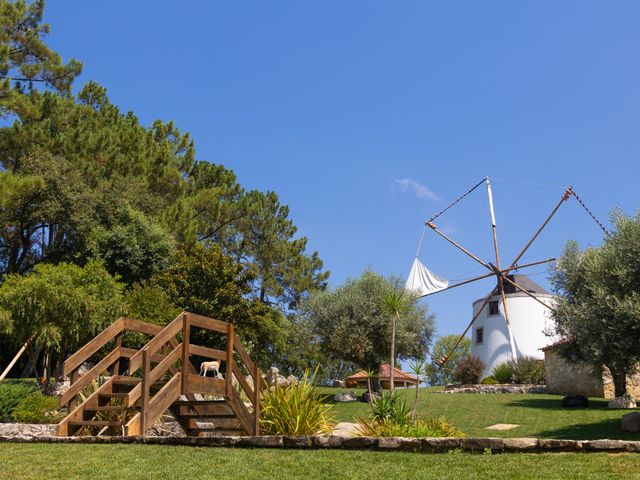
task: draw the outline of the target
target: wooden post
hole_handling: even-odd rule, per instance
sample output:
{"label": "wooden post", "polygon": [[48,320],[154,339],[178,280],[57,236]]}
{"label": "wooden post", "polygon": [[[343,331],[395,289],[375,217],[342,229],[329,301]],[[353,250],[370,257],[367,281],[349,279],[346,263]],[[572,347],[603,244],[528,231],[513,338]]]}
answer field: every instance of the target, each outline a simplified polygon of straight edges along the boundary
{"label": "wooden post", "polygon": [[253,401],[254,405],[254,435],[259,435],[260,433],[259,425],[260,413],[260,404],[261,382],[261,377],[259,368],[256,362],[254,366],[253,379],[254,377],[254,397]]}
{"label": "wooden post", "polygon": [[0,376],[0,380],[4,379],[11,369],[15,364],[26,349],[28,345],[32,340],[33,338],[33,334],[23,345],[17,353],[9,364],[5,369]]}
{"label": "wooden post", "polygon": [[148,350],[143,349],[142,354],[142,386],[141,399],[140,422],[140,434],[144,435],[147,427],[146,423],[149,406],[150,384],[149,386],[150,370],[150,360]]}
{"label": "wooden post", "polygon": [[182,353],[181,378],[181,394],[185,395],[187,384],[187,376],[188,370],[186,367],[190,359],[190,319],[188,313],[183,313],[183,323],[182,328],[183,332]]}
{"label": "wooden post", "polygon": [[507,298],[504,289],[504,275],[498,272],[501,270],[501,264],[497,236],[497,229],[494,210],[492,191],[489,177],[486,177],[486,183],[488,196],[492,230],[497,270],[496,276],[497,276],[499,288],[502,300],[506,326],[508,331],[510,348],[512,359],[515,363],[517,360],[517,355],[508,312]]}
{"label": "wooden post", "polygon": [[231,394],[233,386],[232,384],[233,370],[234,330],[233,324],[228,323],[227,334],[228,337],[227,342],[226,363],[225,384],[225,393],[228,398]]}
{"label": "wooden post", "polygon": [[555,214],[559,208],[573,193],[572,187],[570,185],[565,191],[562,197],[555,207],[535,233],[511,264],[509,269],[512,269],[522,257],[528,249],[548,223]]}
{"label": "wooden post", "polygon": [[[111,374],[112,376],[117,375],[119,375],[120,367],[120,360],[119,356],[117,360],[116,360],[111,368]],[[122,338],[123,334],[121,331],[120,333],[116,335],[115,340],[114,348],[116,349],[121,347],[122,345]]]}
{"label": "wooden post", "polygon": [[494,269],[487,263],[483,261],[478,257],[440,231],[431,221],[426,224],[428,226],[435,232],[464,253],[477,262],[484,266],[491,271]]}
{"label": "wooden post", "polygon": [[[70,375],[70,386],[72,386],[78,379],[78,372],[80,367],[78,367],[72,371]],[[76,407],[77,401],[77,395],[74,395],[70,400],[68,404],[68,411],[70,412]]]}

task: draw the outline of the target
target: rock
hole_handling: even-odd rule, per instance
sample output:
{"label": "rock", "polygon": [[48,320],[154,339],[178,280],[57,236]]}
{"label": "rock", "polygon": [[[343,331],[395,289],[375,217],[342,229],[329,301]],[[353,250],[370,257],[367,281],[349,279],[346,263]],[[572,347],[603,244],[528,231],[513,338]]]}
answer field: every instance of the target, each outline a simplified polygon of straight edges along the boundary
{"label": "rock", "polygon": [[632,412],[626,414],[622,416],[622,432],[633,432],[635,433],[640,432],[640,412]]}
{"label": "rock", "polygon": [[279,374],[279,368],[271,366],[267,373],[265,379],[268,385],[272,388],[276,386],[281,387],[287,387],[289,384],[289,380],[283,376]]}
{"label": "rock", "polygon": [[78,375],[81,376],[85,374],[89,371],[95,366],[93,363],[89,362],[84,362],[78,369]]}
{"label": "rock", "polygon": [[57,424],[33,424],[11,423],[0,423],[0,435],[14,437],[34,437],[55,436],[57,433]]}
{"label": "rock", "polygon": [[278,376],[279,370],[277,367],[270,367],[266,374],[265,380],[269,386],[273,386],[276,384],[276,380]]}
{"label": "rock", "polygon": [[357,400],[357,396],[355,392],[346,392],[348,393],[344,393],[336,394],[334,397],[334,401],[337,402],[350,402],[355,401]]}
{"label": "rock", "polygon": [[544,385],[526,384],[493,384],[495,385],[481,384],[474,385],[468,384],[461,385],[446,385],[440,393],[451,394],[469,393],[488,394],[505,393],[528,394],[542,394],[547,393],[546,386]]}
{"label": "rock", "polygon": [[372,400],[372,396],[375,400],[375,398],[380,398],[380,394],[376,392],[372,392],[371,394],[368,392],[364,392],[362,396],[360,397],[360,401],[367,403],[368,403]]}
{"label": "rock", "polygon": [[587,397],[583,395],[571,395],[563,398],[561,402],[561,406],[567,408],[589,408],[589,401]]}
{"label": "rock", "polygon": [[70,387],[70,380],[66,377],[61,381],[56,381],[55,385],[54,385],[52,390],[51,395],[56,396],[62,396]]}
{"label": "rock", "polygon": [[608,409],[635,409],[637,406],[635,401],[627,393],[621,397],[616,397],[611,399],[608,404]]}
{"label": "rock", "polygon": [[294,385],[298,385],[298,379],[292,374],[285,378],[290,386]]}
{"label": "rock", "polygon": [[335,388],[346,388],[346,382],[343,380],[339,380],[335,379],[337,380],[333,380],[332,386]]}

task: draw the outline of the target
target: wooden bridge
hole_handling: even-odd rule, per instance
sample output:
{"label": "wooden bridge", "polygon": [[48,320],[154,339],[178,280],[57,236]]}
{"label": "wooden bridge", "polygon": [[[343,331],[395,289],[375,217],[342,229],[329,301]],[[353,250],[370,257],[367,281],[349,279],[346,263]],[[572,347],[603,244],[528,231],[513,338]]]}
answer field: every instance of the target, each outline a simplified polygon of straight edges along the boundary
{"label": "wooden bridge", "polygon": [[[259,433],[260,395],[266,385],[259,370],[242,345],[231,324],[184,311],[165,327],[128,318],[120,318],[64,362],[64,375],[71,377],[71,386],[60,398],[61,407],[67,405],[69,414],[58,424],[58,435],[65,436],[81,434],[108,435],[144,435],[168,409],[188,435],[206,436],[225,435],[255,435]],[[191,343],[191,332],[193,328],[205,329],[226,336],[226,350],[219,350]],[[224,378],[203,377],[199,375],[191,360],[193,356],[224,362],[226,369]],[[127,331],[139,332],[151,338],[140,350],[125,348],[122,344],[123,334]],[[78,370],[82,364],[97,353],[106,351],[113,346],[90,371],[79,377]],[[92,384],[95,388],[92,393],[86,394]],[[106,371],[111,375],[102,382]]]}

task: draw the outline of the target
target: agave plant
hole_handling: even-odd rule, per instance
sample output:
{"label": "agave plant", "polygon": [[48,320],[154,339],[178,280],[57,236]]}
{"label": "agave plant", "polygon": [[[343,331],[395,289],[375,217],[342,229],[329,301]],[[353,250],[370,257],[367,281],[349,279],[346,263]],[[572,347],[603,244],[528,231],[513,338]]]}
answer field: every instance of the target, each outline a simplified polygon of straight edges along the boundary
{"label": "agave plant", "polygon": [[261,403],[261,412],[260,425],[263,433],[273,435],[312,435],[330,432],[333,421],[331,406],[325,403],[325,396],[313,386],[317,369],[312,376],[307,369],[299,382],[285,387],[276,386],[271,390],[265,393]]}
{"label": "agave plant", "polygon": [[395,393],[386,393],[374,399],[371,403],[371,416],[372,420],[379,423],[390,422],[400,425],[408,424],[410,420],[411,413],[405,401],[400,399],[399,394]]}

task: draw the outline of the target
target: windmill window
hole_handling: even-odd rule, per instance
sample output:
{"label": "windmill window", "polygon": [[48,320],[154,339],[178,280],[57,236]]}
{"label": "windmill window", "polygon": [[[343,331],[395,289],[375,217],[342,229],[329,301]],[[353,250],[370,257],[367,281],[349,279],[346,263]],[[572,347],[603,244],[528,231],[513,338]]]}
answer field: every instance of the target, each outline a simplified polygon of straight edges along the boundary
{"label": "windmill window", "polygon": [[483,328],[481,327],[476,329],[476,345],[482,344],[483,342]]}
{"label": "windmill window", "polygon": [[490,301],[489,304],[489,311],[488,315],[499,315],[499,310],[498,301]]}

